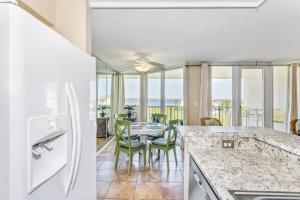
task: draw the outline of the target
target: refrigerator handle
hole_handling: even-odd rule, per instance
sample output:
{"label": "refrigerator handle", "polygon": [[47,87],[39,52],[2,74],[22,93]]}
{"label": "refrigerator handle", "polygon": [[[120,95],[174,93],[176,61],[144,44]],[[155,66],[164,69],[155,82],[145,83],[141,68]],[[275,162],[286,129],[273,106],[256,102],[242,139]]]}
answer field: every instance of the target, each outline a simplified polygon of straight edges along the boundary
{"label": "refrigerator handle", "polygon": [[75,111],[76,115],[77,135],[77,141],[78,141],[77,145],[77,149],[75,165],[75,170],[71,186],[72,190],[73,189],[76,183],[77,178],[78,174],[81,157],[82,141],[81,123],[80,115],[80,111],[78,99],[74,88],[73,84],[70,84],[70,88],[73,95],[73,98],[75,102]]}
{"label": "refrigerator handle", "polygon": [[65,191],[65,195],[67,196],[68,195],[71,188],[72,182],[74,176],[77,153],[76,149],[77,149],[78,144],[77,138],[78,140],[77,134],[77,130],[76,123],[77,125],[76,117],[75,104],[74,99],[71,93],[70,87],[68,82],[66,82],[65,85],[65,91],[67,96],[67,100],[69,105],[70,116],[71,120],[71,129],[73,130],[69,131],[72,133],[71,139],[72,137],[72,148],[71,153],[70,168],[69,173],[67,179]]}

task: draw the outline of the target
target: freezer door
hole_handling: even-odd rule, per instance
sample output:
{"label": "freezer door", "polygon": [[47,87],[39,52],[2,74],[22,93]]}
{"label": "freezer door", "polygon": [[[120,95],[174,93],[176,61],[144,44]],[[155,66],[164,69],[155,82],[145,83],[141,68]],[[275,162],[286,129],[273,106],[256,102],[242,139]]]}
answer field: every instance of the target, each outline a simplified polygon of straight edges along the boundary
{"label": "freezer door", "polygon": [[[91,56],[86,54],[72,44],[50,28],[46,26],[17,6],[11,5],[8,7],[9,39],[9,59],[10,89],[9,114],[10,118],[9,129],[10,175],[9,173],[10,186],[9,190],[10,200],[69,200],[96,199],[96,149],[95,106],[95,96],[96,90],[89,89],[96,84],[95,78],[96,70],[95,61]],[[80,162],[75,165],[74,171],[77,175],[71,190],[68,196],[66,196],[65,190],[71,164],[72,152],[71,130],[72,130],[70,117],[69,119],[67,152],[67,165],[54,176],[36,189],[32,193],[28,194],[27,157],[29,146],[26,141],[27,120],[34,117],[52,115],[60,113],[69,113],[69,107],[65,90],[65,82],[72,83],[77,97],[81,128],[82,137],[81,142],[81,157]]]}

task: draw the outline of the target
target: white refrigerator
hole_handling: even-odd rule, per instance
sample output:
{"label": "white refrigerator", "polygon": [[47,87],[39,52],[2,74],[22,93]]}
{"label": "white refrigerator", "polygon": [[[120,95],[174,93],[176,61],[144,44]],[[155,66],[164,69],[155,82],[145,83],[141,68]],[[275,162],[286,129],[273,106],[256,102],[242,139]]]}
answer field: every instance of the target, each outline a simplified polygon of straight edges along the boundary
{"label": "white refrigerator", "polygon": [[96,68],[94,59],[73,45],[64,38],[13,3],[0,1],[0,200],[96,200],[96,125],[95,118]]}

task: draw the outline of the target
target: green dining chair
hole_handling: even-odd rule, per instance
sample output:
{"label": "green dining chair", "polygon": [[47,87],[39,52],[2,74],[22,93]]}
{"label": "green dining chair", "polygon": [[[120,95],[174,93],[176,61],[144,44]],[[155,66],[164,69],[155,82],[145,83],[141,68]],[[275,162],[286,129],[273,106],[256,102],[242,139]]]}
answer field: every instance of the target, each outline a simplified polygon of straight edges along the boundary
{"label": "green dining chair", "polygon": [[[132,140],[130,136],[130,122],[128,121],[120,120],[116,120],[115,125],[116,145],[116,153],[115,166],[115,170],[117,170],[118,163],[120,152],[126,153],[128,156],[128,175],[132,174],[131,173],[132,160],[134,153],[137,153],[143,150],[144,158],[144,168],[146,165],[146,145],[136,140]],[[128,135],[130,137],[124,137],[124,134]]]}
{"label": "green dining chair", "polygon": [[[166,114],[156,113],[158,114],[152,114],[152,122],[164,124],[166,124],[166,120],[167,116]],[[147,139],[151,141],[161,138],[164,138],[164,130],[162,133],[154,134],[149,134],[147,135]]]}
{"label": "green dining chair", "polygon": [[177,164],[176,146],[177,132],[177,127],[179,123],[179,122],[178,118],[177,120],[170,120],[169,124],[168,137],[166,138],[160,138],[152,141],[149,145],[149,166],[150,164],[150,163],[153,158],[153,154],[152,150],[156,148],[157,150],[158,148],[158,160],[160,157],[160,150],[162,150],[166,153],[167,165],[168,171],[169,169],[169,152],[172,148],[173,150],[176,163]]}
{"label": "green dining chair", "polygon": [[115,119],[126,120],[128,118],[127,114],[123,113],[119,114],[117,114],[115,115]]}
{"label": "green dining chair", "polygon": [[[128,118],[127,114],[121,113],[123,114],[117,114],[115,115],[115,119],[124,120],[126,120]],[[131,138],[132,139],[141,141],[140,140],[140,136],[138,135],[134,135],[130,136]],[[124,139],[125,138],[129,136],[124,135]]]}

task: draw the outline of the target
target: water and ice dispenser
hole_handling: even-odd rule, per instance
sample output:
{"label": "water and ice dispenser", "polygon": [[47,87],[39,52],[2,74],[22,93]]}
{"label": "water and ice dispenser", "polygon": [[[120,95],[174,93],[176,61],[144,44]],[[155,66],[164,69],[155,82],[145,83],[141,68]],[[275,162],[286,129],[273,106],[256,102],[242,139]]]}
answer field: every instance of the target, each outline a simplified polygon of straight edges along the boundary
{"label": "water and ice dispenser", "polygon": [[68,121],[66,113],[61,113],[59,114],[44,116],[36,117],[28,119],[27,123],[28,131],[27,129],[28,147],[28,167],[27,165],[28,173],[28,193],[30,193],[53,176],[63,168],[67,165],[67,143],[68,139],[67,135],[68,129]]}

